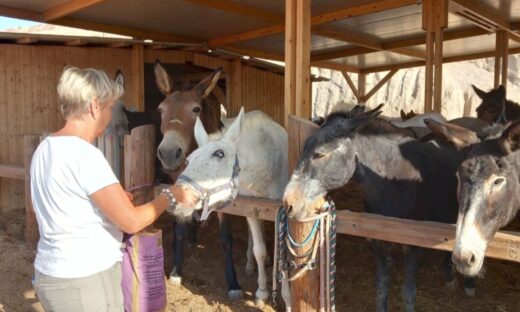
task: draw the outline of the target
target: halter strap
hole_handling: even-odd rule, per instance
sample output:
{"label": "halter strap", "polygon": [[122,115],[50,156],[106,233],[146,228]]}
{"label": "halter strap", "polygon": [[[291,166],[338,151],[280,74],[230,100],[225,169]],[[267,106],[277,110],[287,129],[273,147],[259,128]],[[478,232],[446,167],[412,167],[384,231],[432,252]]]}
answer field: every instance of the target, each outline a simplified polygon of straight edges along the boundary
{"label": "halter strap", "polygon": [[[226,206],[232,201],[234,200],[235,194],[239,187],[238,179],[241,169],[239,165],[239,160],[237,155],[235,153],[235,163],[233,167],[233,172],[229,182],[219,185],[213,188],[208,189],[203,187],[198,183],[189,177],[185,175],[181,175],[177,178],[177,182],[182,181],[191,186],[200,193],[202,202],[203,209],[202,214],[200,217],[200,221],[206,220],[211,212],[220,210]],[[212,207],[209,206],[210,197],[215,194],[222,191],[226,190],[231,189],[231,196],[220,205]]]}

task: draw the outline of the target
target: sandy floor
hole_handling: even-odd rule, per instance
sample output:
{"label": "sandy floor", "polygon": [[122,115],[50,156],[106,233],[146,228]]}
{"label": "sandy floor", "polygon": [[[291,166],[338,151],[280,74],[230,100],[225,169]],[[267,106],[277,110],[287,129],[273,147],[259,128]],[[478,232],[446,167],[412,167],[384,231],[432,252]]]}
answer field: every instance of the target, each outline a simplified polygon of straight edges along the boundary
{"label": "sandy floor", "polygon": [[[199,245],[186,250],[184,286],[175,286],[167,284],[168,294],[168,311],[275,311],[270,305],[258,310],[254,305],[252,293],[255,291],[256,277],[247,277],[244,270],[247,241],[246,223],[244,219],[232,217],[235,243],[234,253],[237,272],[239,281],[246,292],[245,300],[237,302],[229,302],[226,293],[226,286],[223,270],[223,259],[218,240],[217,222],[215,217],[207,227],[199,229]],[[441,267],[442,255],[438,252],[425,250],[422,254],[422,264],[418,278],[417,300],[416,311],[520,311],[520,264],[509,262],[486,259],[484,278],[478,280],[476,298],[465,297],[462,287],[452,292],[444,286]],[[6,214],[0,216],[0,311],[43,311],[31,288],[32,264],[32,253],[25,248],[21,233],[21,220],[6,224],[6,220],[17,219]],[[337,311],[373,311],[375,306],[375,292],[374,259],[370,243],[364,239],[344,236],[340,236],[338,244]],[[403,270],[400,249],[395,246],[395,258],[389,300],[389,311],[404,311],[400,295]],[[157,225],[163,229],[166,255],[165,262],[165,272],[169,272],[172,266],[171,255],[172,230],[169,217],[163,216]],[[350,206],[359,208],[361,201],[359,196],[349,196],[347,202]],[[266,225],[268,237],[272,237],[272,222]],[[513,227],[516,231],[520,228],[518,220]],[[272,241],[268,240],[268,250],[272,250]],[[270,267],[267,274],[271,274]]]}

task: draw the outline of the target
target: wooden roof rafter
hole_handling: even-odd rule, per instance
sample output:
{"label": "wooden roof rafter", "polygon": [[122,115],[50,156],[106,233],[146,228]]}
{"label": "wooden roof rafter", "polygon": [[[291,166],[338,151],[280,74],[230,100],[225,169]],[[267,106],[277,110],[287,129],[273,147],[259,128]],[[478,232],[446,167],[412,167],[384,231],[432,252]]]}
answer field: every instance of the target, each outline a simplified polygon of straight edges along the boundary
{"label": "wooden roof rafter", "polygon": [[[184,1],[242,16],[249,17],[271,23],[284,24],[285,18],[283,17],[265,10],[250,7],[227,0],[184,0]],[[384,49],[380,43],[361,34],[358,35],[350,33],[346,30],[339,32],[316,26],[312,29],[312,33],[320,36],[354,44],[357,45],[370,48],[376,51]],[[418,58],[423,59],[425,58],[425,52],[406,48],[395,48],[388,50],[396,53]],[[315,23],[318,24],[330,17],[328,14],[319,15],[320,19],[315,19]],[[208,43],[208,47],[217,47],[213,45],[211,39]],[[340,11],[339,16],[343,16]],[[281,30],[284,31],[285,27]]]}
{"label": "wooden roof rafter", "polygon": [[99,3],[107,1],[108,0],[73,0],[57,6],[47,10],[42,13],[43,21],[48,22],[74,13]]}
{"label": "wooden roof rafter", "polygon": [[[350,7],[335,11],[318,15],[311,18],[311,26],[315,26],[357,16],[383,11],[408,5],[417,4],[417,0],[381,0],[373,3]],[[285,25],[281,23],[280,24],[240,33],[224,37],[213,39],[208,41],[208,46],[215,47],[250,40],[275,34],[285,32]]]}
{"label": "wooden roof rafter", "polygon": [[520,34],[514,31],[511,23],[495,13],[489,8],[480,3],[470,0],[450,0],[449,7],[450,12],[466,19],[479,27],[491,32],[504,31],[508,32],[510,39],[520,42]]}
{"label": "wooden roof rafter", "polygon": [[[361,73],[367,74],[392,70],[424,66],[426,61],[413,61],[399,64],[378,66],[373,67],[369,67],[361,69]],[[464,61],[485,58],[494,57],[496,53],[495,49],[483,52],[479,52],[470,54],[464,54],[446,57],[443,58],[443,63],[448,63]],[[515,54],[520,53],[520,46],[515,48],[511,48],[508,50],[508,54]]]}

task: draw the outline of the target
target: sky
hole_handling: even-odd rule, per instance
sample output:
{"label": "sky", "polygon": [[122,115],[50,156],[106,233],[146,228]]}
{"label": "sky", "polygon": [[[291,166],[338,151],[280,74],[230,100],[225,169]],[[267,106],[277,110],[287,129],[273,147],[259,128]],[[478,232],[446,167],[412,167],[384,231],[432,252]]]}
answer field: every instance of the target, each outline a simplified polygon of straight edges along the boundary
{"label": "sky", "polygon": [[37,24],[36,22],[29,21],[11,18],[4,17],[0,17],[0,31],[10,28],[18,27],[19,26],[24,27],[33,26]]}

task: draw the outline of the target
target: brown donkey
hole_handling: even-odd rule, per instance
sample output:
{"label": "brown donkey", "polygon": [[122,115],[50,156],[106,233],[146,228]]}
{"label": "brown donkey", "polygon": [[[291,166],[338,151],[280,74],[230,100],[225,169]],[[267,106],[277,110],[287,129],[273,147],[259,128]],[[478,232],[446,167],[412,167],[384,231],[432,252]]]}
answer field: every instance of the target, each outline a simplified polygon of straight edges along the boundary
{"label": "brown donkey", "polygon": [[[173,91],[173,80],[159,61],[157,60],[154,68],[156,84],[165,97],[158,107],[161,117],[161,130],[163,138],[158,148],[158,156],[163,166],[163,170],[169,174],[174,181],[184,167],[188,155],[197,148],[194,132],[194,127],[198,116],[202,122],[204,127],[209,134],[217,132],[222,129],[220,105],[217,100],[210,96],[220,77],[222,69],[216,70],[190,89],[182,91]],[[225,274],[228,285],[228,296],[233,299],[242,297],[243,293],[237,280],[232,257],[232,238],[229,220],[226,214],[218,214],[220,223],[220,237],[225,256]],[[181,283],[184,243],[188,229],[194,234],[195,230],[192,224],[177,223],[175,222],[175,237],[173,242],[174,256],[174,267],[170,274],[170,283]]]}

